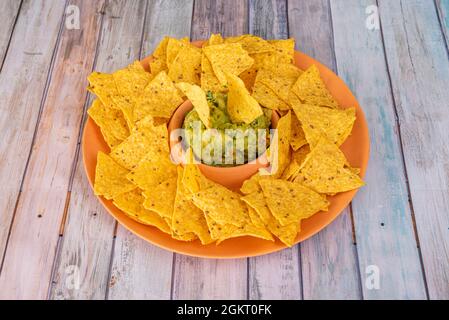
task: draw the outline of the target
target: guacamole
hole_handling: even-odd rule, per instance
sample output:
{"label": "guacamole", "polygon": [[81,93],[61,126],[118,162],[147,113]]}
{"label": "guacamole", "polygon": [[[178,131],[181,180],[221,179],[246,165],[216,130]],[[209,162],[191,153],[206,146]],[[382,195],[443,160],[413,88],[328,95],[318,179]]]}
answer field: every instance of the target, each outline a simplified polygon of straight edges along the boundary
{"label": "guacamole", "polygon": [[184,134],[183,141],[186,147],[191,147],[197,159],[201,159],[203,163],[215,166],[234,166],[243,164],[252,161],[262,154],[269,145],[269,140],[271,120],[271,109],[262,108],[264,113],[249,124],[241,123],[232,123],[229,115],[227,111],[227,95],[222,93],[213,93],[208,90],[207,95],[208,103],[210,107],[210,124],[211,128],[207,130],[194,109],[187,113],[183,124]]}

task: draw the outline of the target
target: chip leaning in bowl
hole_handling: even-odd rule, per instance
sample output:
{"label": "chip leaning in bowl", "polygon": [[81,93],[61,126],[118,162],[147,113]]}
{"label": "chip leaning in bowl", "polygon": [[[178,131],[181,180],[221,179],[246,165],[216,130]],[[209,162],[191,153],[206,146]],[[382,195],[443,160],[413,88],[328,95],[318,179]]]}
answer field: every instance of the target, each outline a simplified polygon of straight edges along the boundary
{"label": "chip leaning in bowl", "polygon": [[[338,104],[326,87],[316,66],[312,65],[306,70],[301,70],[294,65],[294,39],[267,40],[251,35],[224,38],[215,33],[198,48],[186,39],[164,38],[154,50],[148,71],[137,61],[124,68],[111,73],[94,72],[89,77],[89,89],[97,98],[87,113],[97,125],[109,150],[98,153],[94,187],[95,194],[109,200],[131,219],[156,228],[179,241],[198,241],[202,244],[220,243],[231,238],[250,236],[269,241],[279,240],[288,246],[294,245],[301,228],[301,222],[317,213],[328,209],[330,196],[361,187],[364,183],[359,176],[360,170],[352,167],[339,147],[350,136],[356,116],[355,108]],[[272,170],[265,170],[254,175],[243,183],[240,190],[231,190],[203,175],[195,163],[176,164],[172,162],[168,142],[167,124],[178,106],[188,98],[194,107],[185,118],[183,126],[186,131],[186,148],[207,164],[218,166],[235,166],[252,161],[261,153],[267,151]],[[225,141],[209,159],[203,160],[204,149],[219,140]],[[194,130],[199,123],[200,132],[210,130],[216,134],[200,138],[198,145],[194,140]],[[271,115],[274,111],[280,115],[275,135],[270,138]],[[236,130],[245,133],[257,131],[256,135],[244,134],[241,143],[225,130]],[[229,159],[226,146],[233,147]],[[253,152],[257,141],[257,153]]]}

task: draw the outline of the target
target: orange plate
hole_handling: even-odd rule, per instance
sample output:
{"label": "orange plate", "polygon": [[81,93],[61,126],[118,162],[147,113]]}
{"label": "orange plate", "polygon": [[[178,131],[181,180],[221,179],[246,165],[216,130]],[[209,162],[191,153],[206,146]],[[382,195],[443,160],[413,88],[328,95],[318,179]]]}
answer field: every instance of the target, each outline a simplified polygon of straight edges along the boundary
{"label": "orange plate", "polygon": [[[109,201],[102,197],[97,197],[110,214],[126,228],[143,239],[159,247],[179,253],[193,256],[211,258],[238,258],[262,255],[283,249],[287,247],[279,241],[272,242],[251,237],[242,237],[226,240],[219,245],[212,244],[203,246],[198,240],[191,242],[182,242],[175,239],[153,227],[140,224],[129,218]],[[323,79],[331,93],[341,106],[355,106],[357,117],[351,135],[341,147],[350,164],[361,169],[361,176],[365,176],[369,155],[369,147],[370,143],[367,124],[364,114],[355,97],[343,81],[329,69],[314,59],[300,52],[295,52],[295,63],[299,68],[306,69],[313,64],[317,65]],[[301,230],[296,239],[296,244],[312,236],[331,223],[343,210],[350,202],[358,190],[353,190],[329,197],[330,205],[328,212],[320,212],[307,219],[302,221]],[[82,143],[83,160],[86,173],[92,188],[95,175],[96,159],[98,151],[109,152],[109,148],[104,141],[99,128],[89,117],[84,128]],[[151,56],[141,62],[147,70]],[[194,45],[201,46],[202,41],[196,41]]]}

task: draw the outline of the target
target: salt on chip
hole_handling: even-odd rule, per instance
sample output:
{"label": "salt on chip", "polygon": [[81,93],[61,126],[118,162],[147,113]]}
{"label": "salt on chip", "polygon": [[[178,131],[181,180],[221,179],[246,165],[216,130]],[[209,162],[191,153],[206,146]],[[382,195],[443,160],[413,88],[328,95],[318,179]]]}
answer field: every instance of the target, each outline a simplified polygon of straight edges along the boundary
{"label": "salt on chip", "polygon": [[211,127],[210,118],[210,108],[207,99],[206,94],[200,87],[196,85],[192,85],[188,83],[181,82],[177,84],[177,87],[184,93],[194,106],[194,110],[197,112],[199,117],[207,129]]}
{"label": "salt on chip", "polygon": [[292,116],[291,127],[291,131],[290,144],[293,150],[295,151],[297,150],[308,143],[303,129],[301,125],[301,124],[296,116]]}
{"label": "salt on chip", "polygon": [[189,190],[183,185],[183,177],[184,171],[182,167],[178,167],[177,189],[172,220],[172,226],[173,232],[179,235],[194,233],[200,240],[202,244],[208,244],[214,241],[211,237],[203,211],[194,205],[190,199],[191,195]]}
{"label": "salt on chip", "polygon": [[354,170],[348,167],[348,163],[343,153],[338,146],[324,138],[322,138],[307,156],[302,165],[298,176],[295,180],[312,189],[319,193],[328,194],[334,194],[351,190],[358,188],[364,185],[363,181]]}
{"label": "salt on chip", "polygon": [[300,229],[300,223],[294,223],[284,226],[282,226],[276,218],[272,214],[267,206],[262,190],[258,190],[243,197],[241,199],[249,206],[255,210],[261,220],[269,231],[278,238],[285,244],[290,247],[294,245],[294,242],[298,233]]}
{"label": "salt on chip", "polygon": [[327,89],[325,84],[321,78],[319,71],[316,65],[312,65],[303,73],[299,77],[295,83],[292,87],[291,90],[302,103],[315,105],[328,107],[333,108],[337,108],[338,104]]}
{"label": "salt on chip", "polygon": [[172,219],[175,198],[177,186],[177,176],[174,176],[160,183],[153,188],[142,191],[145,198],[145,200],[142,205],[147,209],[151,210],[157,213],[162,217]]}
{"label": "salt on chip", "polygon": [[131,218],[136,221],[144,224],[154,226],[166,233],[170,234],[171,232],[169,227],[165,220],[161,217],[155,212],[148,210],[143,207],[144,198],[142,195],[141,190],[137,188],[129,192],[114,197],[113,202],[115,206],[116,206]]}
{"label": "salt on chip", "polygon": [[137,165],[144,156],[147,155],[150,149],[156,150],[159,149],[168,153],[168,133],[165,125],[155,125],[152,117],[147,117],[136,123],[134,130],[132,130],[131,135],[120,144],[112,149],[110,155],[118,164],[130,170],[135,169]]}
{"label": "salt on chip", "polygon": [[201,49],[189,45],[181,49],[176,57],[171,64],[169,68],[168,76],[176,83],[181,82],[186,82],[192,84],[200,84],[201,66]]}
{"label": "salt on chip", "polygon": [[301,123],[307,140],[312,149],[317,144],[321,137],[325,137],[332,142],[337,144],[339,146],[345,141],[351,132],[356,118],[355,112],[355,108],[339,109],[332,109],[325,107],[316,106],[316,105],[301,104],[293,106],[294,112]]}
{"label": "salt on chip", "polygon": [[303,219],[307,218],[321,210],[327,210],[329,203],[326,199],[326,197],[300,184],[283,180],[278,179],[274,180],[259,181],[262,188],[267,205],[274,216],[280,223],[283,226],[293,223],[298,223]]}
{"label": "salt on chip", "polygon": [[263,114],[263,112],[259,104],[249,93],[244,84],[242,80],[233,74],[227,73],[226,75],[228,83],[228,88],[229,88],[227,100],[227,110],[231,118],[232,122],[237,123],[241,123],[243,122],[248,124]]}
{"label": "salt on chip", "polygon": [[150,115],[154,117],[170,118],[175,109],[183,102],[183,100],[174,84],[164,71],[162,71],[146,86],[139,98],[137,103],[134,108],[134,116],[136,121],[142,119],[147,116]]}
{"label": "salt on chip", "polygon": [[110,157],[104,153],[100,151],[97,155],[96,174],[95,172],[94,192],[95,194],[104,196],[108,200],[113,198],[123,193],[127,192],[137,187],[132,183],[126,179],[126,175],[127,175],[129,171],[118,164]]}
{"label": "salt on chip", "polygon": [[254,61],[242,47],[240,43],[228,43],[226,44],[211,45],[203,48],[203,51],[209,60],[216,76],[222,85],[226,85],[227,81],[226,73],[229,73],[233,75],[238,75],[251,67]]}
{"label": "salt on chip", "polygon": [[[122,140],[126,139],[129,135],[129,131],[125,120],[123,114],[120,110],[116,109],[108,109],[101,102],[97,99],[93,101],[92,106],[88,109],[87,113],[101,129],[103,133],[107,132],[109,138],[110,134],[118,140]],[[105,135],[105,140],[107,140],[106,137]]]}

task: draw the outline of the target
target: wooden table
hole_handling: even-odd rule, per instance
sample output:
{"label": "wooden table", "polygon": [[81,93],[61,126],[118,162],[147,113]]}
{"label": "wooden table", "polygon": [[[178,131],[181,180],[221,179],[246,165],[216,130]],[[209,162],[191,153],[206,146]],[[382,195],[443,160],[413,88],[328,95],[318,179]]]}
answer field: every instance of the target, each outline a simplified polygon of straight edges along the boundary
{"label": "wooden table", "polygon": [[[278,0],[214,0],[135,0],[129,1],[97,0],[1,0],[0,5],[0,134],[0,255],[1,261],[0,298],[63,299],[319,299],[449,299],[449,0]],[[352,203],[334,223],[314,237],[290,249],[257,258],[230,260],[212,260],[193,258],[165,251],[144,242],[121,227],[102,208],[88,185],[79,155],[80,135],[92,97],[86,92],[86,77],[93,70],[110,72],[148,55],[164,35],[205,39],[212,32],[229,36],[248,32],[268,38],[296,38],[298,49],[316,58],[337,72],[353,90],[367,116],[371,139],[371,156],[365,186]],[[76,25],[78,8],[80,25]]]}

